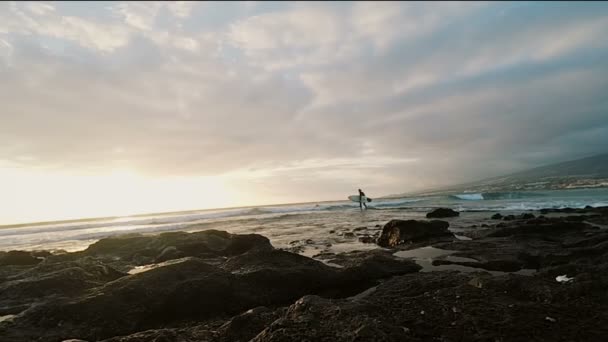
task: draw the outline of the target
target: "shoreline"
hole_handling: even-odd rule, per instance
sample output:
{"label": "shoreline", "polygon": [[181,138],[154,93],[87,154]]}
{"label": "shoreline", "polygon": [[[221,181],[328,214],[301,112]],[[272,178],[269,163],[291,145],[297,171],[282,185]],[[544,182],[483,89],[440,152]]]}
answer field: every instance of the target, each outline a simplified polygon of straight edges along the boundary
{"label": "shoreline", "polygon": [[[539,216],[523,212],[519,215],[471,220],[460,216],[433,219],[392,220],[382,225],[354,228],[341,232],[355,239],[365,238],[373,249],[317,254],[310,258],[293,252],[299,245],[283,249],[274,247],[268,238],[257,234],[233,234],[213,229],[190,233],[178,232],[138,235],[125,235],[101,239],[80,252],[54,254],[47,252],[0,252],[0,334],[6,342],[20,342],[42,337],[49,342],[77,338],[85,341],[132,342],[167,338],[174,341],[206,340],[211,341],[257,341],[318,340],[328,336],[334,341],[385,341],[443,339],[448,341],[520,340],[595,340],[605,335],[607,327],[590,325],[578,317],[608,318],[608,229],[598,227],[608,223],[608,207],[586,209],[544,210]],[[448,227],[460,220],[472,227],[468,234],[472,240],[457,240]]]}
{"label": "shoreline", "polygon": [[[308,205],[338,203],[351,203],[345,199],[341,200],[333,200],[276,204],[272,204],[249,206],[239,206],[219,208],[198,209],[162,212],[139,213],[130,215],[116,215],[73,219],[40,221],[4,224],[0,224],[0,229],[43,226],[49,225],[68,224],[83,222],[94,222],[115,220],[127,218],[140,218],[160,216],[177,216],[187,214],[201,213],[219,211],[225,211],[241,209],[259,209],[267,207],[283,207],[303,205]],[[393,195],[372,198],[378,200],[387,200],[423,198],[430,198],[438,196],[448,196],[456,193],[443,191],[445,192],[432,193],[405,194],[401,196]],[[607,191],[608,187],[580,188],[569,189],[547,190],[550,191],[568,192],[587,191]],[[546,192],[546,190],[516,190],[512,191],[502,191],[506,193],[525,193]],[[493,191],[492,193],[501,193]],[[458,193],[462,195],[467,193]]]}

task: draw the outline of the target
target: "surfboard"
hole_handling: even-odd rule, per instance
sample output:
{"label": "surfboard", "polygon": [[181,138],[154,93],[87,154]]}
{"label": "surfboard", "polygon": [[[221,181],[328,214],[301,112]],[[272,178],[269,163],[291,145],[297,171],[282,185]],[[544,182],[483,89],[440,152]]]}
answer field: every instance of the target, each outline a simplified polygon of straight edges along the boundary
{"label": "surfboard", "polygon": [[[348,199],[352,200],[351,201],[359,203],[360,201],[360,197],[362,196],[356,195],[351,195],[353,196],[348,196]],[[363,197],[363,201],[372,202],[372,199],[368,197],[364,196]]]}

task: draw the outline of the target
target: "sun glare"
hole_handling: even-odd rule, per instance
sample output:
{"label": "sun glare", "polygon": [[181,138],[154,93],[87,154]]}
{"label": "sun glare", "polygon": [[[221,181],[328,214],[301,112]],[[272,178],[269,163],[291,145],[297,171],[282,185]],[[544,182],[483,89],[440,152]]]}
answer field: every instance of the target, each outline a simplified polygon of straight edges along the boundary
{"label": "sun glare", "polygon": [[115,169],[105,173],[87,175],[67,173],[29,172],[13,168],[0,169],[0,185],[11,200],[1,204],[4,210],[0,211],[0,222],[6,224],[39,221],[84,218],[84,217],[119,216],[146,213],[215,208],[233,205],[240,202],[239,194],[232,189],[224,177],[183,177],[155,178],[142,175],[131,169]]}

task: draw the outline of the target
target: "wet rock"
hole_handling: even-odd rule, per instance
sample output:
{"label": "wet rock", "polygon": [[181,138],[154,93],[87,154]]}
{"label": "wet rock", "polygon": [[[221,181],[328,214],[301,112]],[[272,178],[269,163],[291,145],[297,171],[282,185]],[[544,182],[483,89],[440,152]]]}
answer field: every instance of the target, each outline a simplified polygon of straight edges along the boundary
{"label": "wet rock", "polygon": [[[291,305],[281,317],[268,326],[251,341],[260,342],[306,340],[311,341],[401,341],[405,339],[415,341],[478,341],[577,340],[602,340],[607,329],[590,322],[585,324],[576,313],[592,313],[603,319],[605,304],[595,302],[591,303],[565,295],[562,300],[551,304],[545,303],[547,293],[564,290],[564,294],[569,291],[555,282],[547,282],[539,278],[510,275],[498,277],[477,276],[473,278],[454,272],[433,272],[395,277],[381,284],[372,292],[362,298],[333,300],[307,295]],[[545,321],[545,317],[551,317],[560,324]],[[585,329],[577,329],[582,323]],[[590,299],[584,293],[583,298]]]}
{"label": "wet rock", "polygon": [[40,263],[43,259],[33,256],[31,252],[21,251],[9,251],[0,256],[0,266],[13,265],[21,265],[19,266],[28,265],[34,265]]}
{"label": "wet rock", "polygon": [[367,227],[356,227],[358,228],[354,228],[353,231],[362,231],[367,229]]}
{"label": "wet rock", "polygon": [[506,221],[511,221],[516,219],[515,215],[509,214],[511,215],[507,215],[503,217],[503,220]]}
{"label": "wet rock", "polygon": [[[260,235],[254,234],[238,235],[216,230],[207,230],[193,233],[177,232],[168,232],[153,236],[127,235],[102,239],[88,247],[82,254],[91,256],[102,257],[119,258],[124,261],[137,261],[136,257],[143,257],[144,262],[148,258],[167,260],[185,256],[193,256],[202,258],[237,255],[253,249],[259,249],[268,250],[272,248],[268,239]],[[167,248],[171,248],[164,255],[163,254]]]}
{"label": "wet rock", "polygon": [[23,305],[44,301],[47,297],[71,297],[82,293],[86,290],[97,287],[127,275],[108,266],[92,260],[85,259],[80,261],[53,264],[49,263],[42,263],[33,268],[18,274],[0,284],[0,307],[5,311],[20,312]]}
{"label": "wet rock", "polygon": [[484,228],[489,228],[490,226],[486,224],[482,224],[481,227]]}
{"label": "wet rock", "polygon": [[354,233],[350,232],[345,232],[343,236],[347,238],[352,238],[356,237]]}
{"label": "wet rock", "polygon": [[592,228],[592,226],[588,224],[580,222],[571,222],[559,219],[554,219],[552,220],[537,222],[533,221],[531,224],[527,223],[510,226],[502,226],[501,229],[495,231],[488,234],[488,237],[502,237],[525,234],[529,235],[532,234],[545,234],[549,236],[561,233],[575,231],[583,231],[581,230]]}
{"label": "wet rock", "polygon": [[497,213],[495,214],[490,218],[494,220],[499,220],[503,218],[503,215],[499,214],[501,213]]}
{"label": "wet rock", "polygon": [[14,321],[14,333],[22,332],[25,340],[34,336],[46,336],[48,340],[75,337],[91,340],[96,340],[129,333],[150,328],[157,324],[170,322],[185,318],[202,318],[209,317],[222,313],[235,313],[253,305],[255,300],[247,295],[245,289],[241,289],[234,275],[194,258],[186,258],[172,261],[151,270],[122,278],[95,289],[88,295],[74,299],[40,305],[27,310],[20,319]]}
{"label": "wet rock", "polygon": [[[344,267],[340,272],[344,275],[346,274],[348,278],[359,278],[351,281],[356,282],[381,279],[396,275],[418,272],[422,268],[411,260],[395,257],[389,251],[381,250],[373,250],[369,251],[356,251],[338,254],[328,260],[331,262]],[[370,282],[370,286],[374,285]]]}
{"label": "wet rock", "polygon": [[284,313],[286,309],[272,310],[266,307],[256,307],[232,318],[221,326],[217,331],[219,341],[248,341],[253,338]]}
{"label": "wet rock", "polygon": [[162,251],[158,257],[156,258],[155,263],[159,263],[174,259],[178,259],[184,256],[182,252],[178,250],[175,246],[169,246],[162,250]]}
{"label": "wet rock", "polygon": [[448,231],[449,223],[444,221],[435,220],[431,221],[403,220],[390,220],[383,228],[382,233],[377,242],[381,247],[393,247],[408,241],[413,241],[411,242],[443,237],[453,237],[453,234]]}
{"label": "wet rock", "polygon": [[476,268],[492,271],[511,272],[515,272],[520,270],[524,267],[522,263],[514,260],[493,260],[485,262],[460,262],[445,260],[435,260],[431,263],[436,266],[439,265],[458,265]]}
{"label": "wet rock", "polygon": [[359,238],[359,242],[366,243],[375,243],[376,241],[377,240],[373,237],[368,235],[360,237]]}
{"label": "wet rock", "polygon": [[427,219],[428,218],[439,218],[452,217],[456,217],[460,215],[460,213],[449,208],[438,208],[426,214]]}

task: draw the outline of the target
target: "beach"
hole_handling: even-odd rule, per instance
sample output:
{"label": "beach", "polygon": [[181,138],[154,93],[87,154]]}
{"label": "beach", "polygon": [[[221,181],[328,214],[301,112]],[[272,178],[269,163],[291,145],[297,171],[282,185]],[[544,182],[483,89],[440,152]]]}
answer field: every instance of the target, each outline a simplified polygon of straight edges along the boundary
{"label": "beach", "polygon": [[[608,274],[608,207],[596,206],[606,200],[604,189],[559,193],[494,195],[491,199],[463,199],[456,196],[429,199],[411,198],[377,200],[375,209],[363,211],[346,202],[235,209],[118,219],[27,226],[0,230],[22,244],[12,246],[3,239],[4,252],[0,252],[0,335],[3,341],[62,341],[72,339],[88,341],[373,341],[432,340],[455,341],[601,340],[606,334]],[[62,248],[76,242],[77,247],[69,251]],[[58,248],[39,248],[47,243]]]}

